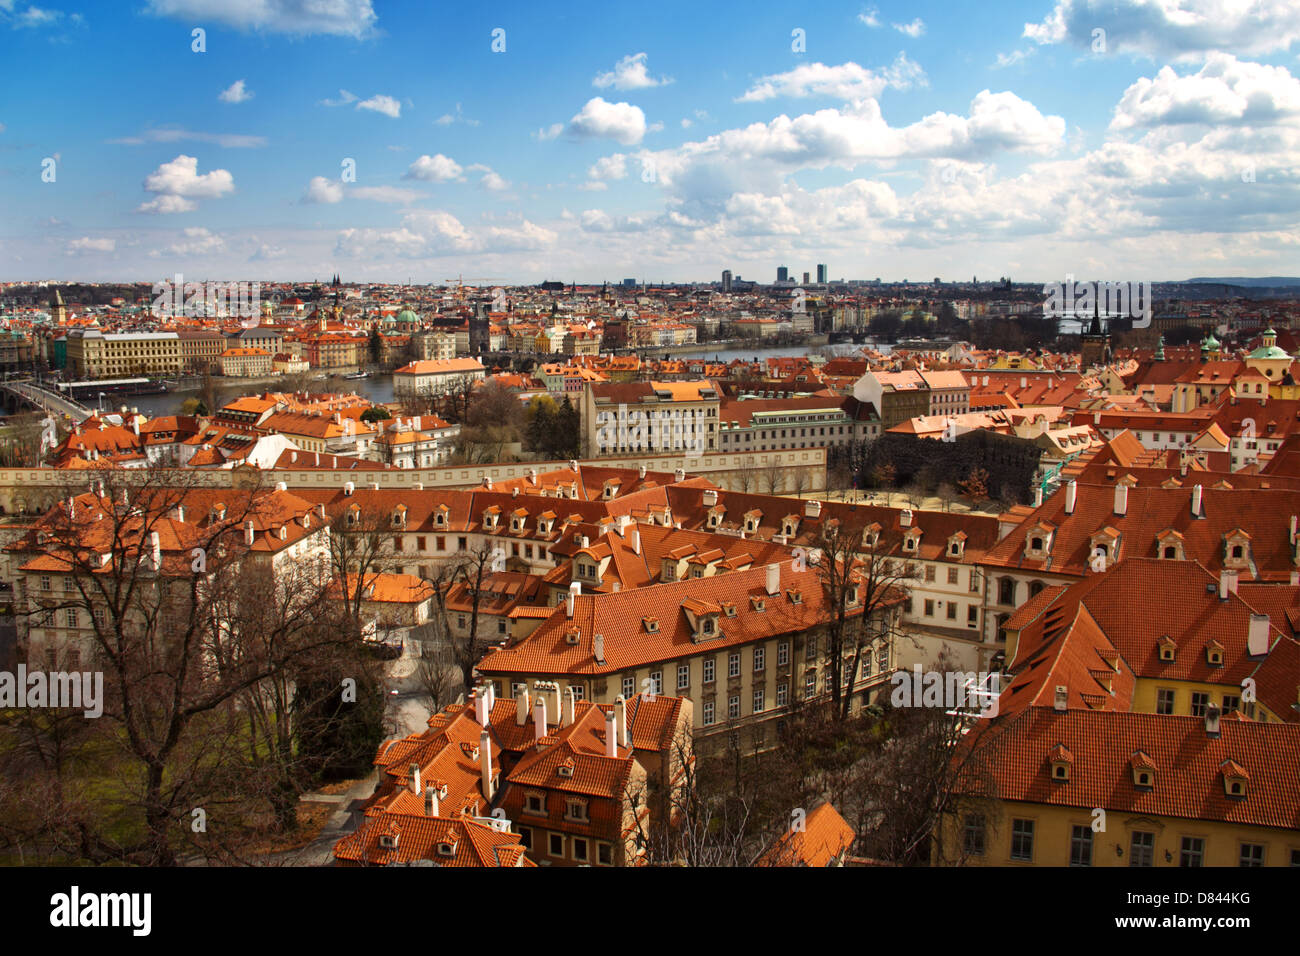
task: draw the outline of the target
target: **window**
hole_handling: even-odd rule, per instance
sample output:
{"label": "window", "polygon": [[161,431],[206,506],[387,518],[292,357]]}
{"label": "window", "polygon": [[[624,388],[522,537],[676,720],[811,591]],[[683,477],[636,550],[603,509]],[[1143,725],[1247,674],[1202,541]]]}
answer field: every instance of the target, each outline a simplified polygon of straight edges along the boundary
{"label": "window", "polygon": [[969,577],[969,583],[968,588],[970,592],[979,592],[981,585],[979,573],[977,569],[971,569]]}
{"label": "window", "polygon": [[814,670],[806,674],[805,681],[805,699],[811,698],[816,695],[817,679],[817,674]]}
{"label": "window", "polygon": [[1204,717],[1209,700],[1209,693],[1199,692],[1193,692],[1191,695],[1191,715],[1197,717]]}
{"label": "window", "polygon": [[1241,701],[1240,696],[1225,694],[1223,698],[1223,703],[1222,712],[1226,714],[1234,711],[1239,710]]}
{"label": "window", "polygon": [[1143,831],[1134,831],[1131,836],[1129,866],[1134,867],[1153,867],[1154,853],[1154,833]]}
{"label": "window", "polygon": [[753,670],[756,672],[762,672],[765,668],[765,647],[756,647],[753,651]]}
{"label": "window", "polygon": [[1070,849],[1070,866],[1091,866],[1092,860],[1093,833],[1091,825],[1074,825],[1072,829]]}
{"label": "window", "polygon": [[967,627],[978,627],[978,605],[973,604],[968,606],[967,619]]}
{"label": "window", "polygon": [[789,665],[789,654],[790,646],[788,641],[778,643],[777,654],[777,663],[778,667],[783,667]]}
{"label": "window", "polygon": [[607,843],[597,842],[597,862],[601,865],[612,865],[612,845]]}
{"label": "window", "polygon": [[528,793],[525,798],[525,812],[532,814],[545,814],[545,799],[544,795],[536,793]]}
{"label": "window", "polygon": [[963,830],[963,846],[966,854],[981,856],[985,853],[985,822],[983,814],[966,814]]}
{"label": "window", "polygon": [[1203,863],[1204,851],[1204,838],[1183,837],[1181,842],[1180,867],[1201,867]]}
{"label": "window", "polygon": [[51,578],[47,574],[40,577],[40,589],[44,591],[49,591],[52,589]]}
{"label": "window", "polygon": [[74,628],[78,627],[78,613],[76,609],[67,609],[65,612],[65,627],[70,628]]}
{"label": "window", "polygon": [[714,703],[711,701],[705,701],[703,708],[703,726],[711,726],[715,721],[715,714]]}
{"label": "window", "polygon": [[1016,583],[1014,579],[1007,577],[1003,577],[999,583],[999,603],[1003,605],[1014,605],[1015,601]]}
{"label": "window", "polygon": [[651,694],[654,696],[660,696],[663,692],[663,671],[656,671],[651,673],[650,678]]}
{"label": "window", "polygon": [[1156,713],[1162,715],[1170,715],[1174,713],[1175,703],[1175,691],[1172,689],[1158,689],[1157,694],[1157,704]]}
{"label": "window", "polygon": [[1032,861],[1033,855],[1034,821],[1023,819],[1014,819],[1013,822],[1010,858],[1015,861]]}
{"label": "window", "polygon": [[935,603],[933,599],[925,599],[924,604],[924,615],[931,618],[934,614]]}
{"label": "window", "polygon": [[782,682],[777,685],[776,692],[776,700],[777,706],[786,706],[788,702],[788,683]]}
{"label": "window", "polygon": [[753,692],[753,707],[752,709],[754,713],[760,713],[764,710],[765,700],[764,688],[756,688]]}
{"label": "window", "polygon": [[956,620],[957,614],[957,607],[956,603],[952,601],[948,601],[946,604],[946,616],[948,620]]}
{"label": "window", "polygon": [[703,661],[703,683],[708,684],[713,683],[715,679],[715,661],[710,658]]}
{"label": "window", "polygon": [[936,568],[932,565],[926,565],[924,569],[924,580],[928,583],[933,583],[936,579]]}
{"label": "window", "polygon": [[531,828],[525,827],[519,827],[519,839],[522,846],[526,849],[532,850],[532,832]]}
{"label": "window", "polygon": [[688,689],[690,684],[689,669],[689,665],[680,663],[677,667],[677,690],[683,690]]}
{"label": "window", "polygon": [[949,567],[947,570],[947,583],[950,585],[957,585],[959,582],[959,569],[955,567]]}
{"label": "window", "polygon": [[553,833],[549,835],[549,854],[553,857],[563,857],[564,853],[564,848],[563,835]]}
{"label": "window", "polygon": [[588,819],[586,801],[575,798],[570,798],[566,800],[566,808],[565,819],[580,822],[586,822]]}
{"label": "window", "polygon": [[1264,859],[1264,846],[1259,844],[1253,844],[1244,843],[1240,844],[1239,866],[1244,867],[1262,867]]}
{"label": "window", "polygon": [[817,639],[816,635],[811,635],[807,638],[806,651],[806,660],[814,660],[817,655]]}
{"label": "window", "polygon": [[624,677],[622,680],[622,695],[626,701],[630,699],[635,695],[635,681],[634,677]]}
{"label": "window", "polygon": [[741,656],[739,652],[734,652],[729,654],[728,659],[728,678],[740,677]]}

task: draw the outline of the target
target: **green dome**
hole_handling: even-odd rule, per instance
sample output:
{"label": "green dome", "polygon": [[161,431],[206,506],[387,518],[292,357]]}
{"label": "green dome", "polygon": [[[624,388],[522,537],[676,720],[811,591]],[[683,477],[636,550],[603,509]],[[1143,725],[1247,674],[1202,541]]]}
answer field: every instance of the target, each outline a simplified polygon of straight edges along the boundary
{"label": "green dome", "polygon": [[404,309],[396,315],[396,322],[400,324],[419,324],[420,320],[416,313],[408,309]]}
{"label": "green dome", "polygon": [[1206,338],[1202,344],[1202,348],[1208,350],[1216,349],[1220,346],[1220,342],[1210,333]]}

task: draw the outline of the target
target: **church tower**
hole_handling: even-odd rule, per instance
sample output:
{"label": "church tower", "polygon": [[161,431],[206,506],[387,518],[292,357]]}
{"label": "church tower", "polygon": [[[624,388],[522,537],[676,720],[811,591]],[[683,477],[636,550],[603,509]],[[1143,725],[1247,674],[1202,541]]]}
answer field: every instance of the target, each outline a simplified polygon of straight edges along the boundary
{"label": "church tower", "polygon": [[57,327],[65,326],[67,320],[66,307],[60,292],[57,288],[50,304],[52,320],[53,324]]}
{"label": "church tower", "polygon": [[1097,365],[1109,365],[1111,358],[1110,338],[1108,332],[1103,328],[1100,317],[1098,303],[1094,299],[1094,315],[1088,331],[1081,336],[1080,367],[1081,371]]}

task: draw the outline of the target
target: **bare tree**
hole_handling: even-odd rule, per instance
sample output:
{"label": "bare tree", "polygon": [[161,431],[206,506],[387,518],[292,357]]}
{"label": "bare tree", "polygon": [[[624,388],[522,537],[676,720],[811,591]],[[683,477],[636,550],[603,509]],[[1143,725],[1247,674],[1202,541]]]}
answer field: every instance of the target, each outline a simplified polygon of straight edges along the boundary
{"label": "bare tree", "polygon": [[766,489],[766,493],[772,495],[780,494],[784,487],[786,470],[777,459],[773,459],[767,465],[763,467],[758,476],[760,486]]}

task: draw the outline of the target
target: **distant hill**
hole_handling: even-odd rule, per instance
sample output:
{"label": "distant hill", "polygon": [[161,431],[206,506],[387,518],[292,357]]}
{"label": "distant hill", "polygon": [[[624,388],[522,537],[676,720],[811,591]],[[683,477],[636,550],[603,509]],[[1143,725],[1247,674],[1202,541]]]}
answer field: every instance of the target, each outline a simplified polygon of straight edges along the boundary
{"label": "distant hill", "polygon": [[1271,287],[1300,286],[1300,277],[1199,277],[1183,280],[1184,284],[1219,284],[1246,287]]}

